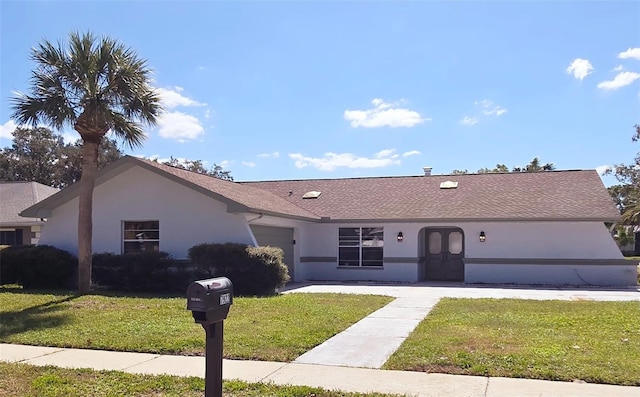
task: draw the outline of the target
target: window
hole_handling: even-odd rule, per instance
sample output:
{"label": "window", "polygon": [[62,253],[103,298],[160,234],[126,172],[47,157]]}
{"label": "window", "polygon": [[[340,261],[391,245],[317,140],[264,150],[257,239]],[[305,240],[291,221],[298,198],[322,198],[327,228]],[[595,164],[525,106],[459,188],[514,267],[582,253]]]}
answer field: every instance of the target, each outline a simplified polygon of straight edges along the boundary
{"label": "window", "polygon": [[357,228],[339,228],[339,259],[338,257],[339,266],[350,267],[383,267],[383,227],[365,228],[355,227]]}
{"label": "window", "polygon": [[159,221],[123,221],[123,254],[146,252],[159,252]]}
{"label": "window", "polygon": [[0,231],[0,245],[23,245],[23,229],[5,229]]}

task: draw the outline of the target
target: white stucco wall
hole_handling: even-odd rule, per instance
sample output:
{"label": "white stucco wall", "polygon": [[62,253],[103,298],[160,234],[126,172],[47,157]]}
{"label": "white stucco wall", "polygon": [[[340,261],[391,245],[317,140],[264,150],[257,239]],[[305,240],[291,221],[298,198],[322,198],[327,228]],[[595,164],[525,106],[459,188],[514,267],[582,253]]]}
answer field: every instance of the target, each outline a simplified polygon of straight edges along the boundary
{"label": "white stucco wall", "polygon": [[[384,226],[384,258],[393,258],[393,262],[384,264],[383,269],[352,269],[338,268],[336,260],[301,262],[299,275],[309,280],[353,280],[418,281],[420,277],[420,267],[416,262],[419,256],[421,241],[419,237],[420,230],[427,227],[456,227],[462,229],[465,237],[464,242],[465,258],[534,259],[578,259],[617,260],[623,258],[615,242],[602,222],[459,222],[451,223],[346,223],[309,224],[299,227],[300,257],[323,258],[338,256],[338,227],[361,227]],[[581,279],[576,275],[575,267],[559,264],[557,270],[546,262],[543,268],[533,265],[465,265],[465,282],[539,283],[544,280],[549,284],[586,284],[574,282]],[[629,280],[628,269],[623,266],[603,266],[587,265],[579,274],[605,285],[621,285]],[[479,233],[485,231],[486,242],[479,242]],[[396,236],[400,230],[403,234],[403,242],[397,242]],[[492,274],[504,272],[504,276],[494,278]]]}
{"label": "white stucco wall", "polygon": [[[609,259],[623,259],[622,255],[611,235],[603,222],[489,222],[487,223],[470,223],[459,226],[465,231],[466,241],[466,257],[473,258],[526,258]],[[480,231],[484,231],[486,235],[486,240],[483,244],[478,238]]]}
{"label": "white stucco wall", "polygon": [[[93,252],[122,253],[122,221],[158,220],[160,227],[160,250],[170,253],[174,258],[183,259],[187,257],[188,248],[196,244],[210,242],[232,242],[252,244],[252,239],[243,216],[226,213],[226,205],[200,193],[139,167],[134,167],[127,172],[119,175],[96,187],[94,191],[93,230]],[[74,199],[53,211],[43,229],[39,244],[51,244],[77,254],[77,222],[78,200]]]}
{"label": "white stucco wall", "polygon": [[587,286],[593,285],[602,286],[634,286],[637,282],[636,263],[630,262],[624,265],[612,264],[597,265],[593,264],[560,263],[556,264],[465,264],[465,283],[514,284],[558,285]]}

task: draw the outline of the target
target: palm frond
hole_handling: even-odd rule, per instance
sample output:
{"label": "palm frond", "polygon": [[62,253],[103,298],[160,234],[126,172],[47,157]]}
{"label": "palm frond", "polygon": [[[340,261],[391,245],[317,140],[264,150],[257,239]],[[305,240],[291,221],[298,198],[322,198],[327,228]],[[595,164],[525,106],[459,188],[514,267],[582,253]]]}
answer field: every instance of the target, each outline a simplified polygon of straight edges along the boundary
{"label": "palm frond", "polygon": [[111,130],[117,137],[122,139],[131,149],[141,147],[143,142],[146,138],[146,134],[139,124],[131,122],[128,117],[120,113],[112,113],[111,115],[112,125]]}
{"label": "palm frond", "polygon": [[[139,146],[145,137],[140,124],[154,125],[162,110],[159,97],[150,85],[151,72],[145,60],[138,58],[135,52],[116,40],[106,37],[99,39],[91,32],[83,33],[71,32],[66,45],[59,42],[55,44],[45,40],[32,50],[31,59],[37,64],[31,76],[30,93],[18,94],[12,100],[12,116],[20,123],[36,125],[42,122],[60,129],[67,124],[79,128],[88,128],[94,132],[77,130],[84,136],[93,133],[102,134],[110,129],[132,147]],[[82,115],[82,123],[77,122]]]}

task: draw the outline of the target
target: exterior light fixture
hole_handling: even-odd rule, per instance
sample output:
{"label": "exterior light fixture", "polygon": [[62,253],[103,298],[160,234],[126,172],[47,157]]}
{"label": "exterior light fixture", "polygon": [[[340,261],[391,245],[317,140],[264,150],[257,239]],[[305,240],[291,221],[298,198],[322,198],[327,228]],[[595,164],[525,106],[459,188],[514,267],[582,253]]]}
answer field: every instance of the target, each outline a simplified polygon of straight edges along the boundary
{"label": "exterior light fixture", "polygon": [[485,232],[483,231],[481,231],[479,235],[479,241],[481,242],[485,242],[486,238]]}
{"label": "exterior light fixture", "polygon": [[403,234],[402,232],[398,232],[397,237],[397,241],[399,242],[403,242]]}

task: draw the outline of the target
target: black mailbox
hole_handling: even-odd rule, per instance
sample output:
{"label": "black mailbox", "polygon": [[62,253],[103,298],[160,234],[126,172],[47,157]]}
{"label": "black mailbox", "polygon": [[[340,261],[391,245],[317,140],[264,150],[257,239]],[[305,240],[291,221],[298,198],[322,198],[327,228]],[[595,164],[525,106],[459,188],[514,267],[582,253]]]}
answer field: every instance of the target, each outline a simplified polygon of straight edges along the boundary
{"label": "black mailbox", "polygon": [[188,286],[187,293],[187,309],[192,311],[193,317],[196,323],[200,323],[206,332],[205,397],[222,397],[223,326],[233,300],[233,284],[228,278],[223,277],[195,281]]}
{"label": "black mailbox", "polygon": [[222,321],[226,319],[233,300],[233,287],[231,281],[225,277],[214,278],[196,281],[190,284],[187,290],[187,309],[192,311],[193,317],[196,323],[212,323]]}

